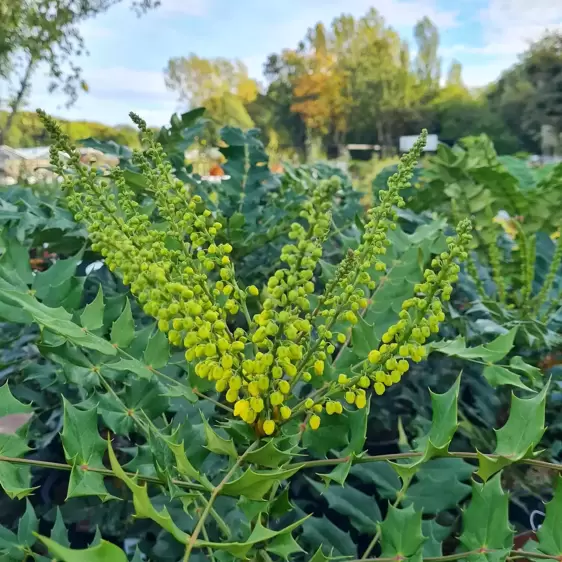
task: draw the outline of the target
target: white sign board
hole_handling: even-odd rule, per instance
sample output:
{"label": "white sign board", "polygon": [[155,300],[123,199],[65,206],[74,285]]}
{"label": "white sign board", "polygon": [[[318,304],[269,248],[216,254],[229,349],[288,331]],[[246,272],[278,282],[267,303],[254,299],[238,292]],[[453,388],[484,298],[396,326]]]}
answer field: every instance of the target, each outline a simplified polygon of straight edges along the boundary
{"label": "white sign board", "polygon": [[[401,153],[409,151],[413,146],[415,142],[418,138],[418,135],[414,135],[410,136],[401,136],[399,139],[399,149]],[[438,145],[438,138],[436,134],[427,135],[427,139],[424,151],[436,152]]]}

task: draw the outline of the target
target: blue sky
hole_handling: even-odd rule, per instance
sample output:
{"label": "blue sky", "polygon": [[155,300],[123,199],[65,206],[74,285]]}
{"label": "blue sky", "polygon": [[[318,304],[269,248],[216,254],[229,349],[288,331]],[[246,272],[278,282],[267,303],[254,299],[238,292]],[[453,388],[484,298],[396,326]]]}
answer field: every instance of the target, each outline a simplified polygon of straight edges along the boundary
{"label": "blue sky", "polygon": [[163,0],[160,8],[138,19],[131,11],[127,0],[102,16],[84,23],[82,29],[90,55],[79,59],[91,92],[82,95],[73,107],[65,109],[63,96],[46,93],[46,80],[40,73],[35,77],[28,107],[39,106],[60,117],[94,120],[109,124],[125,123],[130,110],[138,112],[152,125],[165,124],[174,111],[183,109],[177,102],[174,94],[166,90],[162,71],[170,57],[187,55],[192,52],[205,57],[221,56],[241,59],[246,63],[252,76],[263,81],[262,66],[267,55],[287,47],[295,47],[308,28],[320,20],[327,24],[342,12],[360,16],[374,6],[402,36],[412,41],[412,29],[418,19],[427,14],[438,26],[441,34],[441,52],[445,71],[453,57],[463,62],[465,82],[471,86],[481,86],[493,80],[513,62],[530,41],[539,37],[546,28],[562,28],[562,1],[558,0],[200,0]]}

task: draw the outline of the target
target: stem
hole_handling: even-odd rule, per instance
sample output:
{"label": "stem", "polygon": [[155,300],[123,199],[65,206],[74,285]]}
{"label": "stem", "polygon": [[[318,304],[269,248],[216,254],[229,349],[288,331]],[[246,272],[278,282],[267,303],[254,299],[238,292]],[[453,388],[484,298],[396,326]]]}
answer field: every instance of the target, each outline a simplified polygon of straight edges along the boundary
{"label": "stem", "polygon": [[[6,462],[12,464],[17,464],[43,468],[67,471],[72,471],[72,466],[66,464],[48,461],[43,461],[35,459],[30,459],[4,456],[0,456],[0,462]],[[152,483],[165,486],[166,482],[156,477],[145,476],[141,474],[126,472],[125,474],[132,478],[137,478],[143,482]],[[206,492],[207,488],[199,484],[188,483],[181,480],[171,480],[174,484],[180,487],[192,490],[196,490]],[[88,467],[88,471],[100,474],[104,476],[118,478],[111,469],[104,469]]]}
{"label": "stem", "polygon": [[[380,462],[414,458],[423,456],[423,452],[417,452],[413,451],[409,452],[370,456],[372,455],[367,455],[353,459],[353,464],[361,464],[375,462]],[[326,466],[332,466],[344,463],[349,462],[349,457],[341,457],[333,459],[323,459],[303,462],[296,464],[290,464],[285,468],[292,468],[298,465],[303,468],[312,468]],[[522,459],[519,463],[527,464],[557,471],[562,473],[562,464],[553,463],[534,459]],[[451,458],[460,458],[478,460],[478,453],[468,452],[449,452],[447,456]],[[489,454],[488,458],[501,458],[501,455]]]}
{"label": "stem", "polygon": [[206,520],[211,511],[213,505],[215,501],[220,494],[223,488],[228,482],[238,468],[242,463],[247,455],[259,445],[259,441],[256,441],[239,457],[236,462],[217,486],[213,490],[206,506],[186,546],[183,562],[188,562],[192,551],[197,539],[203,528]]}

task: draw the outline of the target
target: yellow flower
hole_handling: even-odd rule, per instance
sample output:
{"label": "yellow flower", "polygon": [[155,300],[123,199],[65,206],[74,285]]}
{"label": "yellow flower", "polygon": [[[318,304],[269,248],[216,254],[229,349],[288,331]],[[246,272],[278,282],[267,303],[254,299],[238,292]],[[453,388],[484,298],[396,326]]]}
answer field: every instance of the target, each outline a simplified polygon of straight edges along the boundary
{"label": "yellow flower", "polygon": [[263,430],[266,435],[271,435],[274,433],[275,429],[275,422],[272,420],[266,420],[263,424]]}
{"label": "yellow flower", "polygon": [[315,415],[312,415],[309,421],[309,425],[312,430],[316,430],[319,428],[320,424],[320,418],[318,415],[314,414]]}

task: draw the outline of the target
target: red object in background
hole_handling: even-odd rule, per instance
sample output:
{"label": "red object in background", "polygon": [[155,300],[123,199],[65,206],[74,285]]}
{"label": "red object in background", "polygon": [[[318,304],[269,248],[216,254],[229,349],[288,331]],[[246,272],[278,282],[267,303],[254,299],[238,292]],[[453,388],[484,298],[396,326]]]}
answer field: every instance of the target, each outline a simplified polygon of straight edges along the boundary
{"label": "red object in background", "polygon": [[[538,540],[535,532],[531,530],[520,534],[514,537],[514,550],[525,550],[525,546],[530,540],[536,541]],[[521,558],[519,562],[529,562],[528,559]]]}
{"label": "red object in background", "polygon": [[46,249],[41,257],[30,257],[29,261],[30,265],[33,270],[44,271],[52,260],[56,259],[57,255],[54,253],[49,253]]}
{"label": "red object in background", "polygon": [[221,177],[225,175],[223,170],[221,166],[217,164],[216,164],[211,167],[209,174],[210,176]]}

